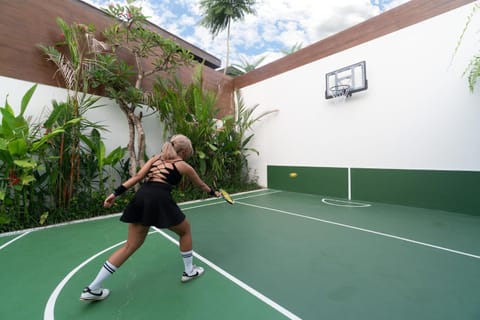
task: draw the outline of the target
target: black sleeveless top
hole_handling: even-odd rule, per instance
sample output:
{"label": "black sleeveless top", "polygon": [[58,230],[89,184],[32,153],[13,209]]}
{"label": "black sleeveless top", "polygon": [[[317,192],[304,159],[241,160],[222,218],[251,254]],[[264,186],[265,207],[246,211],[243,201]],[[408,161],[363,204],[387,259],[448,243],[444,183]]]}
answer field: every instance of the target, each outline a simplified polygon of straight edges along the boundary
{"label": "black sleeveless top", "polygon": [[176,167],[175,163],[184,160],[179,160],[172,162],[173,168],[169,168],[165,166],[165,163],[162,159],[159,165],[152,165],[147,174],[147,182],[154,178],[159,178],[165,180],[168,184],[172,185],[176,185],[180,182],[182,178],[181,174]]}

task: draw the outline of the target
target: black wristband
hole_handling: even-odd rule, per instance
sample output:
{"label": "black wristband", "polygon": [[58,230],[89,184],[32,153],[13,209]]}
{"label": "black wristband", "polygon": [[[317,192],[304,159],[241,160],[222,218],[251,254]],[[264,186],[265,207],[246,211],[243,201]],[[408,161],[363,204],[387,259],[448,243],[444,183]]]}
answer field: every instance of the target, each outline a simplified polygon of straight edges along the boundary
{"label": "black wristband", "polygon": [[121,185],[120,186],[116,188],[113,192],[114,195],[117,196],[121,195],[122,194],[127,191],[127,188],[125,186]]}
{"label": "black wristband", "polygon": [[211,187],[210,188],[209,195],[212,196],[216,196],[215,190]]}

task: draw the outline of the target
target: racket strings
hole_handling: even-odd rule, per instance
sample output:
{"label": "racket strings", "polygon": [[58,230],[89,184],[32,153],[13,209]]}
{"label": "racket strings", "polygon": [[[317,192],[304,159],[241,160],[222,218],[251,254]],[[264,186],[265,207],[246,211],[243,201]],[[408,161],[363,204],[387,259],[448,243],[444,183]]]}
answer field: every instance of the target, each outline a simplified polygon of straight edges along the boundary
{"label": "racket strings", "polygon": [[226,201],[231,204],[235,203],[234,202],[234,201],[228,193],[224,189],[220,189],[219,191],[224,199]]}

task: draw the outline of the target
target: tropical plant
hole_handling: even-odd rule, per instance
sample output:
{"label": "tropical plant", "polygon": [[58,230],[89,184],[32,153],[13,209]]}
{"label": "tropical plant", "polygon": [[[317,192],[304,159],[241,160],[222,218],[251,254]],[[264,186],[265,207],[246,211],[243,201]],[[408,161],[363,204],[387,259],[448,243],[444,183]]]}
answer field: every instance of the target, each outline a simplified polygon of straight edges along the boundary
{"label": "tropical plant", "polygon": [[[0,108],[1,121],[0,126],[0,232],[32,227],[47,223],[53,223],[93,216],[107,212],[118,212],[129,196],[122,198],[114,208],[108,210],[101,207],[106,189],[113,189],[111,176],[117,176],[123,181],[129,173],[121,159],[125,152],[125,148],[117,148],[107,155],[100,134],[100,130],[94,127],[90,136],[81,134],[80,138],[84,142],[79,155],[80,163],[77,182],[67,206],[59,206],[63,201],[65,193],[61,189],[64,173],[71,165],[65,156],[70,142],[72,129],[85,120],[69,117],[69,104],[53,101],[51,110],[46,120],[40,119],[37,123],[24,116],[37,84],[26,92],[22,99],[19,114],[15,114],[7,99],[4,106]],[[109,184],[106,188],[104,184],[108,176]]]}
{"label": "tropical plant", "polygon": [[251,107],[246,106],[240,90],[235,90],[236,104],[236,109],[237,111],[236,120],[232,130],[236,134],[232,134],[232,136],[236,137],[236,146],[238,151],[243,155],[240,169],[248,171],[248,156],[252,153],[259,155],[259,151],[248,146],[249,143],[254,136],[254,132],[252,130],[254,125],[268,115],[278,112],[277,109],[262,112],[258,114],[256,112],[257,108],[261,105],[257,104]]}
{"label": "tropical plant", "polygon": [[227,1],[223,0],[200,0],[200,6],[203,17],[199,23],[209,29],[213,37],[217,36],[223,30],[227,29],[227,42],[226,46],[227,50],[226,57],[226,62],[224,71],[225,75],[229,66],[230,42],[231,23],[239,20],[243,20],[246,14],[256,14],[256,10],[252,7],[256,4],[256,0],[231,0]]}
{"label": "tropical plant", "polygon": [[229,68],[227,72],[228,75],[233,76],[238,76],[254,70],[265,60],[267,56],[260,57],[260,58],[253,62],[248,61],[246,57],[244,56],[240,56],[241,64],[231,64],[233,65],[231,66],[235,68]]}
{"label": "tropical plant", "polygon": [[[94,37],[95,29],[93,25],[88,25],[76,23],[69,25],[61,18],[57,18],[56,22],[61,31],[60,38],[54,46],[47,46],[40,44],[38,46],[47,56],[49,61],[53,62],[57,67],[57,71],[55,74],[59,73],[67,90],[71,91],[73,96],[77,95],[82,92],[86,92],[89,88],[88,81],[88,71],[94,62],[92,59],[95,53],[107,48],[103,42],[97,41]],[[58,49],[60,47],[65,47],[67,52],[63,52]]]}
{"label": "tropical plant", "polygon": [[109,178],[113,184],[115,180],[111,178],[114,175],[120,176],[121,172],[116,167],[123,158],[128,148],[121,147],[117,147],[108,154],[106,154],[106,149],[105,144],[101,138],[100,131],[94,128],[91,132],[90,138],[82,134],[82,140],[89,149],[88,152],[97,166],[88,171],[93,181],[96,177],[98,180],[99,191],[102,192],[105,190],[105,183]]}
{"label": "tropical plant", "polygon": [[[104,30],[103,34],[106,39],[106,43],[113,52],[106,52],[96,53],[95,63],[90,70],[90,75],[93,87],[103,87],[107,96],[115,100],[126,117],[129,131],[128,151],[129,155],[130,175],[134,175],[145,162],[145,143],[146,135],[144,131],[142,122],[144,107],[148,108],[149,102],[149,94],[144,87],[144,79],[155,74],[173,72],[181,66],[190,65],[193,61],[190,53],[176,44],[173,40],[163,37],[149,29],[147,25],[147,18],[142,13],[140,8],[133,5],[135,1],[128,0],[127,5],[111,4],[104,10],[107,14],[116,18],[116,22]],[[151,60],[151,67],[147,68],[144,63]],[[129,64],[130,58],[134,61],[133,65]],[[126,53],[130,55],[124,59]]]}
{"label": "tropical plant", "polygon": [[157,79],[153,93],[154,105],[159,111],[161,120],[164,125],[165,135],[181,133],[190,137],[195,149],[195,155],[190,161],[194,167],[198,168],[206,182],[236,189],[240,186],[244,187],[250,183],[247,158],[251,152],[258,155],[258,151],[248,146],[254,134],[249,131],[255,123],[276,110],[266,112],[253,116],[258,105],[250,109],[246,107],[239,91],[237,91],[237,104],[238,112],[237,117],[231,114],[220,119],[215,119],[218,112],[216,106],[216,95],[212,92],[203,89],[201,69],[197,69],[190,85],[186,86],[178,79],[174,80]]}
{"label": "tropical plant", "polygon": [[195,147],[195,158],[191,160],[194,165],[199,168],[201,174],[206,174],[208,166],[207,163],[216,149],[212,143],[215,132],[215,120],[218,110],[216,107],[216,95],[211,92],[203,90],[202,66],[198,65],[194,73],[191,83],[186,86],[179,78],[169,79],[157,78],[154,87],[152,98],[153,105],[159,112],[160,120],[164,127],[164,132],[165,136],[177,133],[181,133],[189,137]]}
{"label": "tropical plant", "polygon": [[[43,124],[43,127],[50,131],[63,126],[74,119],[79,119],[75,126],[71,127],[60,135],[53,138],[49,141],[51,148],[45,156],[44,161],[53,172],[46,171],[48,174],[49,188],[55,188],[50,191],[55,194],[55,206],[62,208],[67,208],[71,199],[77,191],[81,190],[85,183],[90,187],[90,181],[81,176],[83,173],[82,160],[83,153],[81,141],[86,139],[84,137],[84,132],[92,129],[105,130],[105,126],[89,121],[86,117],[86,113],[93,108],[102,106],[97,104],[99,98],[82,94],[77,102],[71,102],[72,97],[67,97],[67,102],[62,102],[52,101],[52,109],[50,114]],[[75,105],[79,106],[75,109],[71,107]]]}
{"label": "tropical plant", "polygon": [[[473,57],[466,68],[463,74],[464,76],[467,75],[469,89],[473,94],[478,79],[480,76],[480,53],[476,53]],[[458,41],[456,47],[454,51],[454,55],[456,54],[463,40],[464,36],[470,25],[474,16],[480,9],[480,2],[474,3],[471,11],[467,18],[465,25]]]}
{"label": "tropical plant", "polygon": [[35,199],[44,199],[42,194],[35,193],[41,187],[45,177],[39,173],[45,170],[45,165],[41,161],[41,155],[45,150],[50,148],[51,141],[79,123],[81,118],[74,118],[55,128],[42,128],[38,126],[30,125],[24,115],[31,98],[37,87],[35,84],[23,96],[19,114],[15,115],[13,109],[6,99],[5,106],[0,108],[2,119],[0,130],[0,172],[1,176],[0,189],[0,224],[9,223],[21,213],[23,220],[28,220],[32,209],[38,211],[46,210],[48,206],[48,201],[37,203]]}
{"label": "tropical plant", "polygon": [[[96,40],[93,35],[95,30],[93,26],[75,23],[68,25],[62,18],[57,18],[56,22],[61,30],[60,40],[53,46],[37,45],[47,56],[49,61],[53,62],[58,67],[55,75],[59,74],[67,90],[67,101],[60,103],[53,101],[53,110],[45,124],[46,128],[51,129],[57,126],[61,126],[73,119],[81,118],[87,111],[95,106],[99,98],[87,95],[89,88],[89,71],[95,63],[95,53],[106,48],[105,44]],[[100,127],[84,118],[73,127],[54,142],[58,148],[58,175],[53,175],[49,178],[57,190],[56,204],[62,208],[66,208],[74,194],[74,189],[80,181],[81,151],[80,138],[83,130],[93,127]],[[58,47],[65,47],[67,52],[61,52]]]}

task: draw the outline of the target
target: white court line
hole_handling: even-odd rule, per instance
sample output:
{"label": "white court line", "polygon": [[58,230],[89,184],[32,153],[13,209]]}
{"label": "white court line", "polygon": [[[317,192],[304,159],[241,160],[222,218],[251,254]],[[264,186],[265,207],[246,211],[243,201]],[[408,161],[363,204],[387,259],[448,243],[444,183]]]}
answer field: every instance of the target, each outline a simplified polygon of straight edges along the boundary
{"label": "white court line", "polygon": [[[74,220],[56,224],[49,225],[45,226],[19,230],[10,232],[0,233],[0,238],[2,237],[14,235],[21,234],[25,232],[39,231],[48,229],[53,228],[72,225],[87,222],[107,219],[117,217],[123,213],[113,213],[110,214],[93,217],[82,219]],[[212,198],[210,199],[203,199],[195,200],[179,203],[179,205],[185,205],[193,203],[209,201],[216,200]],[[213,204],[218,204],[222,202],[214,203]]]}
{"label": "white court line", "polygon": [[[127,241],[124,240],[101,251],[84,261],[67,274],[60,282],[51,294],[46,304],[44,311],[44,320],[54,320],[54,313],[56,301],[59,295],[65,286],[76,273],[86,265],[99,256],[123,244]],[[302,320],[300,318],[274,302],[268,298],[262,295],[239,280],[230,275],[208,260],[199,255],[194,253],[195,256],[209,266],[258,298],[291,319],[296,320]],[[148,233],[149,235],[155,232],[158,232],[162,234],[168,239],[178,245],[178,242],[157,228],[153,228],[156,230]],[[30,230],[24,234],[11,241],[17,240],[27,234],[31,232]],[[90,219],[84,219],[75,223],[88,221]],[[102,217],[95,218],[91,220],[107,218],[104,216]],[[110,217],[120,215],[120,214],[108,215]],[[198,206],[186,209],[192,209],[200,206]],[[221,202],[217,202],[214,204],[223,203]],[[65,225],[70,223],[66,223]],[[42,228],[38,228],[37,230]]]}
{"label": "white court line", "polygon": [[350,225],[339,223],[331,221],[308,216],[300,214],[277,209],[260,206],[246,203],[242,202],[235,202],[242,205],[249,206],[279,213],[286,214],[288,215],[316,221],[334,225],[351,229],[365,232],[382,236],[399,240],[420,245],[445,251],[452,253],[470,257],[476,259],[480,259],[480,256],[461,251],[451,249],[431,244],[410,239],[381,232],[371,230]]}
{"label": "white court line", "polygon": [[358,208],[365,207],[369,207],[372,205],[371,204],[356,202],[355,202],[348,200],[347,201],[343,200],[332,199],[326,198],[322,198],[322,202],[328,205],[344,207],[349,207]]}
{"label": "white court line", "polygon": [[6,247],[12,243],[16,241],[30,233],[32,231],[28,231],[24,233],[13,239],[6,243],[1,246],[0,245],[0,250],[4,249]]}
{"label": "white court line", "polygon": [[[240,200],[247,199],[251,198],[258,197],[266,195],[269,195],[281,192],[283,191],[276,190],[278,191],[273,191],[266,193],[264,193],[256,195],[246,196],[237,198],[237,196],[236,199]],[[238,195],[234,195],[236,196]]]}
{"label": "white court line", "polygon": [[100,216],[76,220],[55,224],[45,226],[19,230],[10,232],[2,233],[0,234],[0,238],[2,237],[20,234],[25,232],[29,233],[33,231],[39,231],[48,229],[77,224],[85,222],[87,222],[106,219],[121,215],[121,213],[113,213],[115,214],[111,214]]}
{"label": "white court line", "polygon": [[260,188],[262,189],[258,189],[242,192],[241,192],[233,194],[231,195],[239,196],[251,194],[254,193],[265,192],[267,193],[262,193],[258,195],[254,195],[254,196],[258,196],[267,195],[272,193],[283,192],[279,190],[273,190],[266,188]]}
{"label": "white court line", "polygon": [[[254,296],[277,311],[285,316],[290,319],[300,320],[302,319],[294,314],[267,297],[246,284],[237,278],[227,272],[204,257],[195,252],[194,251],[194,256],[198,259],[223,276],[234,283]],[[167,234],[163,231],[153,226],[153,229],[178,246],[179,242]]]}
{"label": "white court line", "polygon": [[[185,208],[181,208],[182,211],[185,211],[198,208],[216,205],[220,204],[224,204],[224,200],[216,202],[211,203],[203,204],[191,207]],[[232,195],[232,197],[235,196],[234,200],[237,201],[237,199],[240,200],[246,199],[268,195],[280,192],[282,191],[274,191],[272,192],[259,194],[257,195],[244,196],[244,197],[237,198],[238,194]],[[219,200],[216,198],[212,198],[214,199],[207,199],[210,200]]]}
{"label": "white court line", "polygon": [[352,168],[348,167],[348,200],[351,200],[351,169]]}
{"label": "white court line", "polygon": [[[58,297],[63,288],[74,275],[87,264],[99,256],[110,250],[123,244],[127,241],[124,240],[108,248],[103,250],[92,256],[80,264],[64,277],[51,294],[48,300],[44,310],[44,320],[54,320],[54,314],[55,304]],[[156,231],[152,231],[147,234],[153,234]]]}
{"label": "white court line", "polygon": [[48,300],[44,310],[44,320],[54,320],[54,314],[55,304],[58,297],[60,293],[69,280],[82,268],[87,264],[102,254],[126,242],[125,240],[110,247],[100,252],[89,258],[80,264],[64,277],[51,294]]}
{"label": "white court line", "polygon": [[[82,219],[65,222],[46,226],[19,230],[10,232],[0,233],[0,238],[3,237],[21,234],[53,228],[71,225],[80,223],[93,221],[107,219],[120,216],[123,213],[115,213],[111,214],[105,215]],[[210,201],[219,200],[216,198],[209,198],[207,199],[203,199],[193,200],[184,202],[177,204],[180,206],[197,203],[210,202]],[[188,210],[205,206],[217,205],[218,204],[223,204],[223,201],[219,201],[217,202],[211,203],[188,208],[181,208],[181,210]],[[259,192],[268,191],[268,189],[258,189],[256,190],[249,191],[233,194],[236,196]],[[242,199],[281,192],[282,191],[273,191],[275,192],[266,193],[245,197],[239,198]]]}

